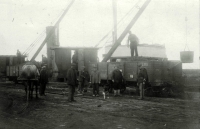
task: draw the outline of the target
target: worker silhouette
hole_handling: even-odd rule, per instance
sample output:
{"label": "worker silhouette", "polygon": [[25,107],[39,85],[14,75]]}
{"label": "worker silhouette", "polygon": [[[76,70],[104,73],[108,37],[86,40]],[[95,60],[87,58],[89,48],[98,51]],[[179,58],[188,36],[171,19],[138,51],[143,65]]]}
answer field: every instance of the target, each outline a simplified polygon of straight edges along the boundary
{"label": "worker silhouette", "polygon": [[139,66],[138,64],[139,70],[137,81],[139,87],[140,93],[140,98],[138,99],[144,99],[144,92],[145,84],[148,83],[148,76],[146,68],[145,68],[140,64]]}
{"label": "worker silhouette", "polygon": [[[137,48],[139,41],[138,37],[134,34],[133,35],[131,31],[129,31],[128,41],[127,42],[127,46],[130,47],[131,53],[131,57],[133,57],[134,56],[134,52],[135,52],[135,56],[139,56],[138,55],[138,51]],[[129,44],[130,42],[130,46]]]}

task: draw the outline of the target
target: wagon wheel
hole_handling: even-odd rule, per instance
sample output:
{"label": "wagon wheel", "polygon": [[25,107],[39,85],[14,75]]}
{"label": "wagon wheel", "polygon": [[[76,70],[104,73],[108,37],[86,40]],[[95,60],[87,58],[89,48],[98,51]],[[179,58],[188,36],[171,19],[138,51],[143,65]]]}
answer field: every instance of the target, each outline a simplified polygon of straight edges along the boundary
{"label": "wagon wheel", "polygon": [[172,91],[170,87],[165,87],[161,89],[161,95],[164,97],[169,97],[171,93],[171,91]]}
{"label": "wagon wheel", "polygon": [[120,90],[120,93],[124,93],[125,89],[126,91],[126,86],[124,84]]}
{"label": "wagon wheel", "polygon": [[149,87],[145,89],[144,92],[145,96],[150,96],[150,97],[154,96],[154,91],[153,93],[152,87]]}

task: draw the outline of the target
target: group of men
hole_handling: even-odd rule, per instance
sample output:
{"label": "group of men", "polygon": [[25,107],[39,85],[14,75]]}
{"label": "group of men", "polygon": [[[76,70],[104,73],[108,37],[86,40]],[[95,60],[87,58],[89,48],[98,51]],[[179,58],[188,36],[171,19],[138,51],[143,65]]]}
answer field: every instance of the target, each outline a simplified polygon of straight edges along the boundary
{"label": "group of men", "polygon": [[[74,63],[72,63],[71,68],[68,70],[67,75],[67,81],[69,92],[68,96],[68,100],[69,102],[73,102],[75,101],[74,99],[75,87],[79,84],[78,89],[78,92],[82,94],[84,91],[85,90],[87,90],[87,86],[89,83],[90,80],[91,82],[91,83],[93,87],[93,96],[99,97],[99,85],[101,81],[100,74],[101,73],[97,70],[97,66],[95,65],[94,64],[93,71],[90,76],[89,74],[85,67],[83,65],[82,69],[79,74],[79,78],[77,81],[77,75],[76,64]],[[113,83],[114,95],[115,96],[121,96],[120,91],[122,84],[123,80],[123,76],[118,66],[114,66],[114,70],[112,71],[111,78]],[[143,99],[144,97],[144,84],[148,81],[148,77],[146,69],[141,66],[143,65],[139,65],[140,73],[139,71],[138,78],[138,84],[140,91],[140,98],[138,99]],[[79,83],[77,82],[79,81]],[[85,89],[84,88],[85,86]]]}
{"label": "group of men", "polygon": [[[118,96],[117,95],[121,96],[120,91],[122,84],[123,80],[123,76],[121,71],[120,70],[118,66],[115,66],[115,70],[112,73],[111,80],[112,78],[114,92],[114,96]],[[140,98],[138,99],[144,99],[144,87],[145,85],[148,81],[148,76],[147,71],[142,65],[141,63],[139,66],[138,64],[139,70],[137,81],[139,88],[140,94]]]}
{"label": "group of men", "polygon": [[98,97],[99,95],[99,86],[101,79],[100,80],[100,75],[99,71],[98,71],[96,66],[93,67],[93,71],[91,75],[89,75],[89,74],[85,67],[83,66],[82,65],[82,70],[80,71],[78,81],[77,78],[76,64],[74,63],[72,63],[71,68],[68,70],[67,75],[67,83],[69,88],[68,101],[71,102],[75,101],[74,98],[75,88],[78,84],[78,91],[81,95],[84,91],[87,91],[87,87],[89,83],[90,80],[93,87],[93,96],[96,97],[94,96]]}

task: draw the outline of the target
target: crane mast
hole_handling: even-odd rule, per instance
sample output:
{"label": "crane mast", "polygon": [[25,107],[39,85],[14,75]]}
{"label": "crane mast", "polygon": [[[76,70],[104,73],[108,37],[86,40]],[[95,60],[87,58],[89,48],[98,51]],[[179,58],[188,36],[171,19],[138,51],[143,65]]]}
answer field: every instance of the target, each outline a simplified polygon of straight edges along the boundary
{"label": "crane mast", "polygon": [[[45,44],[49,39],[53,33],[53,29],[51,29],[44,40],[40,46],[37,50],[36,52],[31,59],[31,61],[35,60],[35,59],[44,46]],[[63,13],[61,17],[59,19],[55,24],[54,27],[58,27],[59,24],[62,20],[70,8],[74,2],[76,0],[72,0],[69,5],[68,5],[66,9]]]}
{"label": "crane mast", "polygon": [[146,0],[146,1],[140,9],[135,16],[128,25],[118,39],[117,39],[112,47],[103,59],[102,62],[104,62],[108,61],[108,60],[112,55],[117,48],[120,44],[123,39],[124,39],[128,32],[132,27],[135,23],[146,8],[150,2],[152,0]]}

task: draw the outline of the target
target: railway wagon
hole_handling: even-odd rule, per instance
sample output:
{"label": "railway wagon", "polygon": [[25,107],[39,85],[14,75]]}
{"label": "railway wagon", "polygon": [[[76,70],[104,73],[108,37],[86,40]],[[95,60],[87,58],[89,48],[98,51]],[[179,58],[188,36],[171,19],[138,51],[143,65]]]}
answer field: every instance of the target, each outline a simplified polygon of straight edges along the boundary
{"label": "railway wagon", "polygon": [[[142,65],[147,70],[148,74],[148,82],[145,86],[145,87],[147,94],[157,93],[161,93],[167,95],[169,95],[171,91],[171,86],[174,85],[179,86],[179,85],[182,81],[182,64],[180,61],[156,60],[145,60],[141,60],[120,62],[107,62],[91,63],[90,66],[95,65],[97,65],[100,72],[101,79],[103,84],[109,85],[110,89],[112,88],[111,74],[114,69],[114,66],[118,66],[123,75],[124,79],[123,87],[122,91],[124,91],[126,86],[131,87],[137,87],[137,76],[139,71],[139,67],[137,66]],[[89,71],[92,71],[92,67],[89,67]]]}
{"label": "railway wagon", "polygon": [[[15,55],[1,55],[0,58],[0,78],[1,80],[5,80],[7,79],[11,81],[15,81],[19,75],[20,69],[22,65],[17,63],[19,63],[18,59],[19,61],[19,57],[18,57]],[[20,61],[23,64],[25,61],[25,56],[21,56]]]}

